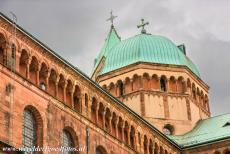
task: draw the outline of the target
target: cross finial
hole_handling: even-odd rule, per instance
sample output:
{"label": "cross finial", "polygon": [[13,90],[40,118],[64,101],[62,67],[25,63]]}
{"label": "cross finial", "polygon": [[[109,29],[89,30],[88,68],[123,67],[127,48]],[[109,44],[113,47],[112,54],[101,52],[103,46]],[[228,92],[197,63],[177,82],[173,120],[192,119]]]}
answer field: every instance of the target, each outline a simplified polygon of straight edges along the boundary
{"label": "cross finial", "polygon": [[145,34],[146,32],[147,31],[143,28],[150,23],[148,22],[144,22],[144,19],[141,19],[141,24],[136,26],[138,27],[137,28],[143,27],[142,28],[141,33]]}
{"label": "cross finial", "polygon": [[106,21],[110,21],[112,26],[113,26],[113,22],[115,18],[116,18],[118,17],[113,15],[113,11],[111,9],[110,16]]}

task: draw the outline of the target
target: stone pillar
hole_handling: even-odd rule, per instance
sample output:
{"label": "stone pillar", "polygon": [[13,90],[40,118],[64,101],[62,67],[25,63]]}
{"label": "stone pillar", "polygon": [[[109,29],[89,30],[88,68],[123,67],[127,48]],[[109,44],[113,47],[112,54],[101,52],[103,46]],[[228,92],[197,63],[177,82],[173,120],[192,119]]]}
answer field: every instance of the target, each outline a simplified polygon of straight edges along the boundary
{"label": "stone pillar", "polygon": [[105,108],[107,107],[104,107],[104,111],[102,111],[102,116],[103,128],[105,131],[105,116],[106,112]]}
{"label": "stone pillar", "polygon": [[41,63],[38,63],[38,70],[36,70],[36,83],[39,87],[40,84],[39,75],[41,67]]}
{"label": "stone pillar", "polygon": [[73,110],[74,108],[74,98],[73,100],[74,95],[75,87],[74,84],[71,92],[71,106]]}
{"label": "stone pillar", "polygon": [[65,79],[64,83],[63,92],[63,102],[67,103],[66,102],[66,93],[67,81]]}
{"label": "stone pillar", "polygon": [[118,126],[119,118],[116,118],[114,124],[115,122],[115,137],[118,138]]}
{"label": "stone pillar", "polygon": [[60,78],[60,76],[57,76],[57,78],[55,84],[55,97],[58,97],[58,86]]}
{"label": "stone pillar", "polygon": [[29,57],[27,66],[25,67],[27,67],[26,70],[26,78],[29,79],[30,79],[29,72],[30,74],[30,66],[32,59],[32,57]]}

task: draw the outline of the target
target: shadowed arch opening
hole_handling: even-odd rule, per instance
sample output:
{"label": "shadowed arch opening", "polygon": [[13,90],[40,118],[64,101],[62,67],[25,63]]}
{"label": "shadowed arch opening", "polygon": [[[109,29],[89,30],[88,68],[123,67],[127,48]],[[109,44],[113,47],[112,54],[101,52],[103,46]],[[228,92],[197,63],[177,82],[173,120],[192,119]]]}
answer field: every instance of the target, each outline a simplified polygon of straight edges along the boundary
{"label": "shadowed arch opening", "polygon": [[105,108],[103,104],[103,103],[100,102],[98,112],[98,123],[99,127],[103,129],[104,127],[104,122],[103,115],[104,117]]}
{"label": "shadowed arch opening", "polygon": [[77,85],[76,84],[75,89],[73,96],[74,109],[78,112],[81,112],[81,106],[82,108],[81,99],[81,90],[79,86]]}
{"label": "shadowed arch opening", "polygon": [[150,83],[151,81],[148,73],[144,73],[143,76],[143,88],[146,90],[150,90],[151,86],[150,88]]}
{"label": "shadowed arch opening", "polygon": [[176,80],[174,76],[171,76],[169,80],[169,91],[172,92],[176,92],[177,90],[177,85]]}
{"label": "shadowed arch opening", "polygon": [[122,134],[123,136],[122,131],[123,127],[122,129],[123,125],[123,120],[120,116],[119,118],[118,125],[118,139],[121,140],[122,140]]}
{"label": "shadowed arch opening", "polygon": [[91,118],[92,122],[96,124],[97,120],[97,109],[98,103],[96,98],[94,96],[92,99],[91,112]]}
{"label": "shadowed arch opening", "polygon": [[130,145],[134,150],[135,148],[135,141],[136,143],[135,138],[135,130],[133,126],[131,126],[130,133]]}
{"label": "shadowed arch opening", "polygon": [[159,79],[157,75],[156,74],[152,75],[152,77],[150,83],[150,88],[153,90],[159,90],[160,85],[159,84]]}
{"label": "shadowed arch opening", "polygon": [[112,125],[111,128],[111,133],[115,138],[116,134],[116,129],[117,117],[115,112],[113,112],[111,124]]}
{"label": "shadowed arch opening", "polygon": [[128,129],[129,131],[129,125],[127,121],[125,121],[124,134],[124,142],[127,144],[129,144],[129,136],[128,133],[129,135]]}
{"label": "shadowed arch opening", "polygon": [[65,90],[66,94],[65,93],[66,96],[66,105],[70,107],[72,107],[72,98],[73,84],[71,80],[67,80],[66,92]]}
{"label": "shadowed arch opening", "polygon": [[117,85],[117,92],[118,96],[123,96],[124,94],[124,85],[122,81],[120,80],[118,80]]}
{"label": "shadowed arch opening", "polygon": [[51,69],[51,71],[48,82],[49,82],[48,89],[48,93],[52,95],[52,96],[56,96],[56,88],[57,74],[55,70],[53,69]]}
{"label": "shadowed arch opening", "polygon": [[143,144],[144,150],[144,154],[147,154],[148,152],[148,140],[146,135],[144,135],[144,140]]}
{"label": "shadowed arch opening", "polygon": [[59,75],[58,88],[57,97],[60,101],[64,101],[64,93],[65,79],[63,75],[61,74]]}
{"label": "shadowed arch opening", "polygon": [[38,62],[37,58],[33,56],[29,67],[29,78],[32,83],[37,84],[37,78],[38,66]]}
{"label": "shadowed arch opening", "polygon": [[96,154],[108,154],[106,150],[103,146],[100,145],[96,147]]}
{"label": "shadowed arch opening", "polygon": [[167,78],[165,76],[161,76],[160,81],[160,90],[164,92],[167,91],[167,84],[166,86],[167,82]]}
{"label": "shadowed arch opening", "polygon": [[116,89],[114,83],[112,83],[114,82],[110,83],[109,88],[109,92],[114,96],[116,96]]}
{"label": "shadowed arch opening", "polygon": [[42,90],[47,90],[47,84],[46,80],[48,73],[48,68],[46,64],[44,63],[42,63],[41,66],[41,68],[39,72],[39,83],[40,81],[39,85],[41,89],[42,87]]}
{"label": "shadowed arch opening", "polygon": [[140,78],[136,73],[133,77],[132,87],[133,91],[135,91],[139,90],[141,86],[140,85]]}
{"label": "shadowed arch opening", "polygon": [[21,52],[21,54],[19,62],[19,72],[22,76],[26,78],[27,74],[27,67],[29,59],[29,56],[26,50],[24,48]]}

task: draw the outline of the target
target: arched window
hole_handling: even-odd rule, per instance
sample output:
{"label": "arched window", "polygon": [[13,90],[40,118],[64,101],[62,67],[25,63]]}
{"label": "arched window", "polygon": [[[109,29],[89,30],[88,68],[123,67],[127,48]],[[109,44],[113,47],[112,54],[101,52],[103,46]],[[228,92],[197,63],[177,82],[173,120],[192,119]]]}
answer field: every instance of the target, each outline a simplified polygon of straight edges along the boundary
{"label": "arched window", "polygon": [[165,93],[166,89],[166,79],[163,77],[161,77],[160,80],[160,87],[161,91],[164,91]]}
{"label": "arched window", "polygon": [[166,135],[172,135],[174,130],[173,126],[169,124],[166,124],[163,129],[163,133]]}
{"label": "arched window", "polygon": [[107,152],[106,152],[105,148],[101,147],[103,146],[98,146],[96,149],[96,154],[107,154]]}
{"label": "arched window", "polygon": [[46,91],[47,89],[47,87],[45,83],[43,82],[41,82],[40,85],[39,85],[42,90]]}
{"label": "arched window", "polygon": [[[33,114],[30,110],[26,109],[25,108],[23,115],[23,147],[31,148],[32,147],[37,146],[36,140],[37,142],[37,136],[36,131],[37,133],[37,127],[35,119]],[[27,153],[29,153],[28,151]],[[35,153],[34,151],[33,153]]]}
{"label": "arched window", "polygon": [[[62,147],[66,148],[64,149],[69,149],[74,147],[74,143],[71,135],[67,130],[63,130],[62,135]],[[61,153],[66,154],[71,154],[74,152],[69,150],[65,150]]]}
{"label": "arched window", "polygon": [[122,81],[118,81],[118,96],[123,96],[124,94],[124,86]]}

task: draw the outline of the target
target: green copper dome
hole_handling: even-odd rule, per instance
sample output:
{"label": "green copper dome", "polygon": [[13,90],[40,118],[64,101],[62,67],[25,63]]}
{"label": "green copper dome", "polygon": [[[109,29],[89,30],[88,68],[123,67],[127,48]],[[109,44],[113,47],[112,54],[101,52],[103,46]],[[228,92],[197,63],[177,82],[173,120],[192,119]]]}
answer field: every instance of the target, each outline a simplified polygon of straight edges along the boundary
{"label": "green copper dome", "polygon": [[[100,69],[100,74],[104,74],[117,69],[139,62],[146,62],[158,64],[170,64],[175,65],[186,66],[195,74],[199,77],[201,77],[197,68],[192,62],[184,53],[180,48],[176,46],[173,42],[166,38],[162,36],[153,35],[149,34],[140,34],[122,41],[116,41],[113,45],[108,48],[110,49],[106,51],[101,51],[101,53],[97,60],[96,64],[98,64],[101,56],[105,57],[105,61],[101,70]],[[102,48],[105,49],[105,47]],[[115,41],[110,41],[113,42]]]}

